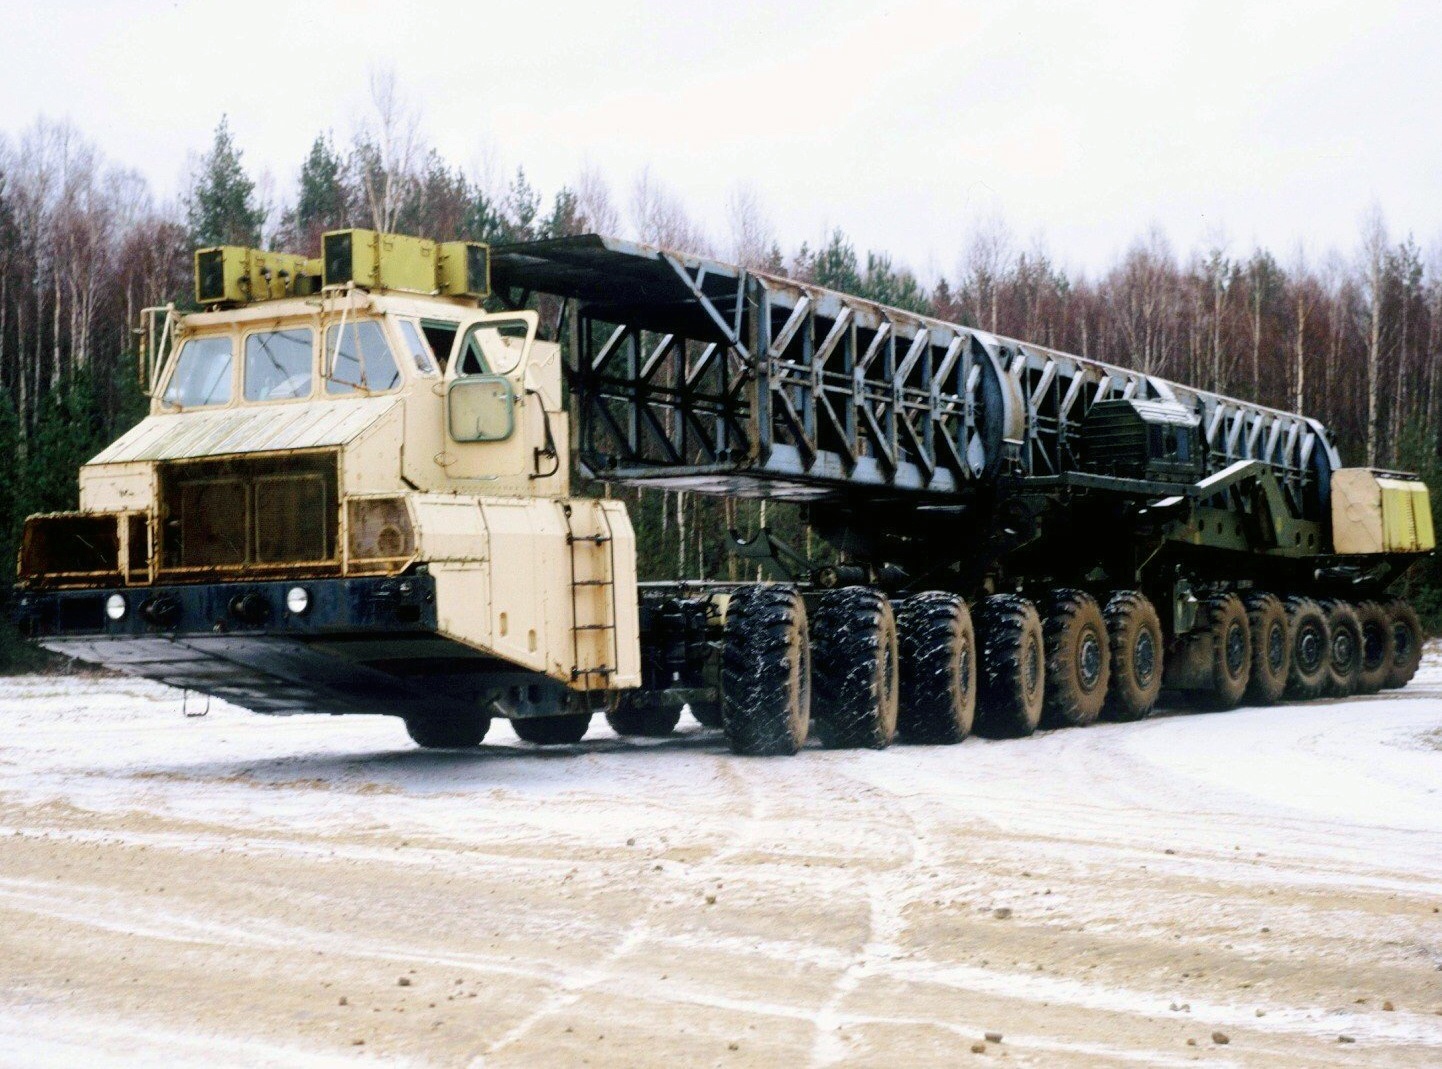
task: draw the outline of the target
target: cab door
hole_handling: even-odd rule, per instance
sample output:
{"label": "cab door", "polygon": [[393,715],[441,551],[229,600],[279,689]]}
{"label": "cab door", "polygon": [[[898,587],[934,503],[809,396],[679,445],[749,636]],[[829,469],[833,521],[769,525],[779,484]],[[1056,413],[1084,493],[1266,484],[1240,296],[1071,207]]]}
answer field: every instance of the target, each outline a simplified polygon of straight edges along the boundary
{"label": "cab door", "polygon": [[462,325],[457,334],[443,380],[442,447],[436,459],[448,479],[473,483],[472,492],[485,493],[487,483],[526,477],[531,469],[523,423],[525,412],[525,373],[538,327],[538,315],[530,310],[483,316]]}

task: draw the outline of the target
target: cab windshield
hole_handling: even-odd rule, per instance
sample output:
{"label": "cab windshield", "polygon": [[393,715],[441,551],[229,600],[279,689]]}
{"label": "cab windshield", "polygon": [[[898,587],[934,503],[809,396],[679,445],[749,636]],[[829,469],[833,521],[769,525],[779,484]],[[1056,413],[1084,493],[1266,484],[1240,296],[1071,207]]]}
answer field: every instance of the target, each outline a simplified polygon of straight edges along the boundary
{"label": "cab windshield", "polygon": [[183,344],[175,360],[175,366],[163,396],[163,402],[167,405],[184,408],[224,405],[230,401],[232,388],[233,342],[229,336],[190,339]]}

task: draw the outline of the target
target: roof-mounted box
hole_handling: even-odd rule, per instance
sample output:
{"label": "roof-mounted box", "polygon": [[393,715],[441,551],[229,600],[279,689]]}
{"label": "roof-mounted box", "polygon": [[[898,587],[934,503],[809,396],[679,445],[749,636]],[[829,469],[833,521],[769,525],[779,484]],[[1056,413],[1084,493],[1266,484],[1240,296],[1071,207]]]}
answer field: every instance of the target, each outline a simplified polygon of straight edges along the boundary
{"label": "roof-mounted box", "polygon": [[438,244],[426,239],[359,229],[328,232],[323,238],[324,285],[329,286],[350,283],[366,289],[402,291],[479,299],[489,295],[489,250],[486,245],[472,242],[451,242]]}
{"label": "roof-mounted box", "polygon": [[308,294],[314,291],[320,268],[319,261],[293,254],[270,252],[238,246],[217,246],[196,251],[194,260],[196,301],[204,307],[225,303],[237,304]]}

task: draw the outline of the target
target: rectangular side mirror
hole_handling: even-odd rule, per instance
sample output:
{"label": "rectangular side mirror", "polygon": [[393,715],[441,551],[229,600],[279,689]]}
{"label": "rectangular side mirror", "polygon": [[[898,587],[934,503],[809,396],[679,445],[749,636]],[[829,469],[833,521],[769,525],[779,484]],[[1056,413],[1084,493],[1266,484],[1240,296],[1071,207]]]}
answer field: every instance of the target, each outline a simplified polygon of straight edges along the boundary
{"label": "rectangular side mirror", "polygon": [[514,430],[514,391],[509,379],[494,375],[474,375],[451,381],[447,391],[447,420],[451,438],[458,442],[500,441],[509,438]]}

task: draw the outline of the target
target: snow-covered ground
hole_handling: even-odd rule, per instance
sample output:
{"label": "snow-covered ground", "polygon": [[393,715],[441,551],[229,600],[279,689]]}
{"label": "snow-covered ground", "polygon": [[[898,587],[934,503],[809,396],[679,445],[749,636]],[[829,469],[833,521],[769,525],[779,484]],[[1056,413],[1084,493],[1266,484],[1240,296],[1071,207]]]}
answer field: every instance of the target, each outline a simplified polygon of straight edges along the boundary
{"label": "snow-covered ground", "polygon": [[1411,688],[1375,698],[1187,716],[1040,734],[1029,740],[839,753],[810,748],[791,760],[740,760],[687,718],[677,738],[656,742],[619,741],[599,719],[582,745],[542,750],[520,743],[503,723],[477,752],[421,752],[390,719],[260,717],[216,703],[203,718],[184,718],[178,693],[144,683],[84,676],[0,679],[0,1065],[326,1065],[360,1060],[423,1065],[949,1065],[975,1054],[1036,1066],[1209,1063],[1284,1066],[1442,1064],[1442,649],[1433,646]]}

